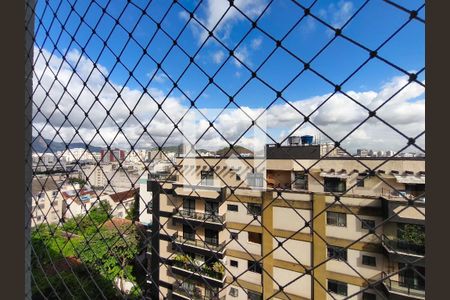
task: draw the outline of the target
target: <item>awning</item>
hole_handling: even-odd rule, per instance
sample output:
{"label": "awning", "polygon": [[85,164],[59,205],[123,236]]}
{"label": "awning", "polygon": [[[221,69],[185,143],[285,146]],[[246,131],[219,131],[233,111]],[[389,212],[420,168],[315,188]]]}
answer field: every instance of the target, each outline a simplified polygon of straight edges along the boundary
{"label": "awning", "polygon": [[320,175],[321,177],[332,178],[337,178],[346,179],[351,175],[345,172],[335,173],[337,172],[321,172]]}
{"label": "awning", "polygon": [[398,183],[409,184],[425,184],[425,176],[406,175],[400,175],[394,174],[395,177]]}

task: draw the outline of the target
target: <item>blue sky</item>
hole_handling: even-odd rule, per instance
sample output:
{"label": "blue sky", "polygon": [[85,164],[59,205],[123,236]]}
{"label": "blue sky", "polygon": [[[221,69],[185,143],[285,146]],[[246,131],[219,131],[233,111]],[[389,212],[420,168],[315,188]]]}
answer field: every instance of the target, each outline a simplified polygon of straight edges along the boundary
{"label": "blue sky", "polygon": [[[207,28],[212,28],[226,9],[228,1],[204,1],[197,7],[198,1],[178,1],[175,5],[171,1],[159,0],[147,5],[147,1],[132,1],[132,6],[125,1],[102,1],[77,1],[74,5],[76,13],[69,14],[72,1],[52,2],[45,9],[43,1],[38,1],[36,12],[43,24],[36,23],[36,48],[44,49],[60,59],[67,53],[77,51],[86,58],[102,66],[104,71],[109,74],[109,81],[119,87],[124,86],[135,91],[143,91],[142,86],[157,90],[161,95],[176,98],[183,106],[189,106],[188,98],[195,100],[198,108],[220,109],[228,104],[228,95],[234,96],[238,106],[253,108],[264,108],[276,98],[276,93],[262,82],[254,78],[242,89],[243,84],[251,77],[251,72],[232,57],[228,60],[228,50],[218,42],[211,38],[200,48],[207,33],[195,20],[189,20],[189,13],[195,9],[194,16]],[[260,65],[275,48],[275,43],[267,34],[282,42],[286,49],[308,63],[334,36],[333,32],[312,17],[306,17],[292,29],[294,25],[304,14],[301,6],[309,7],[313,1],[298,1],[299,6],[288,0],[274,0],[266,10],[267,0],[254,1],[242,0],[234,3],[254,21],[264,12],[258,20],[258,28],[251,30],[241,44],[236,45],[251,28],[251,22],[234,9],[230,9],[214,31],[215,36],[225,45],[250,69],[257,72],[257,76],[275,90],[283,90],[283,97],[290,102],[306,100],[333,92],[334,87],[310,71],[306,71],[287,87],[287,85],[303,68],[303,64],[283,49],[277,49],[264,65]],[[343,30],[344,35],[370,49],[376,49],[409,19],[409,14],[381,1],[369,1],[365,6]],[[425,46],[425,25],[417,20],[413,20],[378,51],[379,55],[404,70],[414,72],[424,68]],[[339,37],[311,62],[311,68],[335,84],[340,84],[368,58],[368,52]],[[343,85],[343,90],[363,93],[369,91],[379,92],[395,78],[405,76],[402,72],[378,59],[373,59]],[[363,5],[364,1],[333,1],[317,0],[311,8],[312,14],[334,27],[340,27]],[[415,10],[423,6],[423,1],[396,1],[399,5]],[[208,76],[212,75],[226,62],[214,78],[214,82],[225,91],[220,90],[209,82]],[[140,60],[143,47],[154,60],[161,63],[162,70],[158,70],[155,62],[146,55]],[[185,70],[189,63],[189,56],[196,54],[195,61],[208,75],[192,64]],[[65,23],[65,31],[61,31],[61,24],[54,20],[52,10],[56,12],[58,21]],[[178,83],[178,88],[172,89],[172,82],[167,76]],[[425,9],[421,8],[418,15],[425,19]],[[167,33],[157,30],[156,22],[161,22],[161,28]],[[133,70],[134,78],[130,79],[128,68]],[[48,30],[51,40],[47,37],[42,25]],[[138,8],[145,9],[147,15],[143,16]],[[283,105],[284,101],[278,99],[274,104]],[[77,14],[85,16],[82,24]],[[116,18],[126,30],[116,25]],[[417,79],[424,81],[424,71]],[[95,29],[95,35],[90,38],[92,32],[89,26]],[[120,55],[121,63],[116,64],[116,57]],[[177,37],[177,46],[171,41]],[[75,37],[76,43],[71,42],[71,36]],[[107,40],[107,49],[102,40]],[[415,101],[415,97],[407,100]]]}

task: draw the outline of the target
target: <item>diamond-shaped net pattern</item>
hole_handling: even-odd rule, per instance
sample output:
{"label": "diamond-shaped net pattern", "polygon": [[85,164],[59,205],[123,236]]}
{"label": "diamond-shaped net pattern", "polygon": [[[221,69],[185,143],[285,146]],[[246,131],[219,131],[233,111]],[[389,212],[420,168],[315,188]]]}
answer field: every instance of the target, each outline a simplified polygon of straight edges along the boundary
{"label": "diamond-shaped net pattern", "polygon": [[[398,1],[363,1],[327,3],[320,1],[148,1],[39,1],[25,3],[32,14],[25,22],[26,37],[32,41],[25,51],[32,68],[24,80],[33,81],[25,100],[31,111],[26,130],[33,132],[26,163],[33,175],[25,193],[32,198],[27,204],[29,238],[27,246],[31,253],[32,299],[225,299],[234,299],[237,288],[241,299],[306,299],[323,299],[362,299],[363,293],[370,292],[377,299],[388,299],[392,290],[407,296],[421,297],[425,280],[423,244],[404,244],[385,235],[382,228],[408,210],[421,220],[425,219],[423,191],[407,194],[385,177],[383,167],[398,160],[401,153],[408,150],[424,155],[424,128],[414,123],[409,131],[401,122],[393,122],[405,115],[396,99],[412,92],[407,102],[413,105],[425,87],[423,57],[410,57],[423,65],[411,67],[406,58],[422,37],[410,33],[423,31],[425,24],[425,3]],[[309,176],[309,184],[317,184],[333,199],[306,218],[287,194],[311,194],[291,189],[297,182],[292,176],[284,186],[275,185],[264,175],[263,194],[272,196],[255,208],[240,191],[248,189],[246,173],[232,186],[220,171],[230,152],[252,170],[260,169],[270,158],[253,159],[237,150],[253,129],[257,131],[297,169]],[[348,202],[359,182],[373,178],[388,187],[388,198],[393,195],[404,204],[379,221],[369,224]],[[204,199],[204,183],[193,182],[185,170],[189,155],[194,155],[198,165],[204,166],[204,179],[213,178],[221,198],[216,207],[202,213],[174,200],[175,181],[191,187],[185,198]],[[378,137],[388,133],[397,137],[393,155],[380,157],[375,165],[346,148],[347,143],[360,136],[361,128],[375,127]],[[357,169],[363,169],[356,182],[341,189],[329,188],[314,170],[338,151]],[[318,159],[301,160],[283,147],[290,137],[305,128],[312,129],[331,145]],[[356,237],[349,235],[339,244],[315,226],[319,219],[340,209],[340,214],[351,215],[368,229]],[[362,271],[360,261],[352,258],[354,248],[368,240],[378,246],[386,264],[372,272]],[[276,204],[290,211],[289,217],[299,226],[280,237],[264,220],[265,212]],[[383,91],[374,96],[353,92],[348,86],[363,85],[373,71],[373,66],[397,78],[395,83],[385,83]],[[319,262],[307,253],[309,264],[287,244],[302,235],[314,236],[312,243],[320,243],[328,254]],[[217,212],[230,203],[243,206],[251,217],[238,229],[230,227],[226,216]],[[258,254],[240,238],[253,230],[274,241],[271,248]],[[341,121],[349,120],[355,110],[360,114],[343,130],[335,130],[323,122],[333,110],[344,107]],[[311,82],[326,95],[307,107],[296,102],[298,90],[308,93]],[[297,120],[281,134],[261,125],[263,119],[270,123],[289,116]],[[250,263],[238,272],[230,263],[229,249],[232,244]],[[203,125],[194,140],[183,125],[192,113],[198,115]],[[289,275],[275,275],[273,261],[275,252],[281,252],[293,267],[277,268]],[[226,147],[226,152],[212,158],[200,149],[214,142]],[[306,49],[301,35],[315,35],[318,27],[325,32],[323,39]],[[306,277],[310,278],[309,292],[294,293],[292,286]],[[183,141],[189,150],[183,157],[173,158],[169,152]],[[230,108],[239,113],[241,120],[229,119],[229,128],[219,123]],[[209,223],[220,227],[219,237],[199,234]],[[147,176],[161,160],[166,163],[162,176]],[[337,261],[341,262],[342,276],[330,276],[338,272],[322,270]],[[203,260],[195,259],[188,247],[208,252]],[[168,218],[161,213],[163,198],[173,210]],[[358,25],[361,19],[373,19],[373,25],[361,29]],[[261,98],[257,110],[250,109],[249,98]],[[172,246],[168,255],[161,245],[164,239]],[[205,111],[209,104],[217,111],[213,117]],[[230,135],[235,122],[241,122],[238,132]],[[260,283],[248,283],[257,273]],[[381,6],[385,16],[373,14]],[[139,154],[146,147],[152,155]],[[178,234],[169,229],[178,224]],[[389,261],[395,256],[397,269]]]}

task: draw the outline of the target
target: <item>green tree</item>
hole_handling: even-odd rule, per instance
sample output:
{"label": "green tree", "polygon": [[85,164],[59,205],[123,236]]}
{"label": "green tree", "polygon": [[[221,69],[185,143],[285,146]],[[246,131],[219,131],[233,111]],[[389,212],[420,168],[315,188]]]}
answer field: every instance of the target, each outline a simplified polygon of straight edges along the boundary
{"label": "green tree", "polygon": [[[85,241],[80,244],[80,250],[84,249],[80,254],[81,260],[89,266],[97,271],[103,276],[109,280],[113,281],[119,278],[120,291],[123,291],[123,286],[124,280],[128,280],[134,283],[137,282],[133,273],[133,269],[132,262],[139,252],[139,238],[137,230],[134,224],[122,224],[114,226],[103,226],[101,229],[101,234],[97,232],[88,238],[89,242]],[[110,222],[108,225],[112,225]]]}
{"label": "green tree", "polygon": [[399,228],[399,238],[402,240],[418,245],[424,245],[425,243],[425,227],[421,225],[413,224],[401,224]]}
{"label": "green tree", "polygon": [[139,192],[136,192],[134,198],[133,206],[128,210],[127,214],[126,219],[137,221],[139,220],[139,198],[140,200]]}

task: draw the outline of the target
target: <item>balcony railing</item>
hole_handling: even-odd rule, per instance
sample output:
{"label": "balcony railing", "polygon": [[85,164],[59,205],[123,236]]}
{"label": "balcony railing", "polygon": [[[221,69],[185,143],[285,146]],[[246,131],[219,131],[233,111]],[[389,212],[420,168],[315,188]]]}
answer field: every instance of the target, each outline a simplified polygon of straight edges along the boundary
{"label": "balcony railing", "polygon": [[[383,280],[383,285],[387,288],[389,292],[398,294],[407,295],[411,297],[417,298],[420,299],[425,299],[425,286],[423,285],[415,284],[411,282],[405,282],[393,280],[389,278],[387,278]],[[387,276],[386,273],[382,272],[382,276],[385,277]]]}
{"label": "balcony railing", "polygon": [[393,238],[389,238],[383,235],[382,238],[382,243],[385,248],[390,252],[396,252],[400,254],[404,253],[413,255],[424,256],[425,254],[425,245],[421,244],[417,244],[407,241]]}
{"label": "balcony railing", "polygon": [[198,266],[194,264],[173,260],[173,267],[181,269],[190,273],[193,273],[200,276],[205,276],[218,281],[221,282],[225,279],[224,273],[222,273],[214,271],[212,267],[204,264],[202,266]]}
{"label": "balcony railing", "polygon": [[225,215],[219,215],[211,213],[206,212],[206,213],[199,212],[187,210],[182,209],[184,210],[179,210],[178,213],[175,209],[175,213],[174,216],[177,217],[197,220],[205,222],[216,223],[222,225],[224,224],[225,220]]}
{"label": "balcony railing", "polygon": [[179,235],[177,231],[172,237],[173,241],[182,245],[186,245],[201,248],[209,251],[222,252],[224,248],[225,244],[225,241],[220,244],[217,243],[217,239],[211,239],[205,238],[205,240],[204,241],[196,239],[193,240],[184,238],[184,237]]}
{"label": "balcony railing", "polygon": [[176,295],[186,299],[201,300],[221,300],[226,298],[224,297],[220,298],[216,296],[212,296],[202,295],[201,290],[197,288],[191,289],[184,288],[183,286],[176,284],[173,287],[172,293]]}

